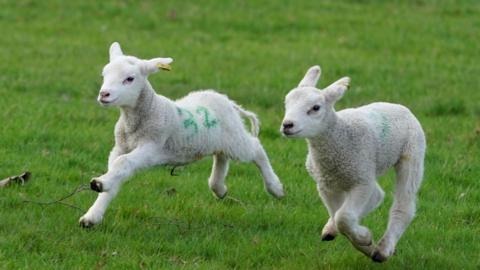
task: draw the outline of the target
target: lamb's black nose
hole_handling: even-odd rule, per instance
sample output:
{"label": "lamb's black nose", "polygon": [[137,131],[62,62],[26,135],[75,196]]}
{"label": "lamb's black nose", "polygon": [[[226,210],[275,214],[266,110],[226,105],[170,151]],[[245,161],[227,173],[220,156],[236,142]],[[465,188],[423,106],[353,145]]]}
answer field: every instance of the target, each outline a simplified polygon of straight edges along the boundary
{"label": "lamb's black nose", "polygon": [[290,121],[285,121],[284,123],[283,121],[283,126],[284,130],[286,130],[290,129],[294,127],[294,123]]}
{"label": "lamb's black nose", "polygon": [[106,90],[101,90],[100,92],[100,96],[101,98],[105,98],[110,96],[110,93]]}

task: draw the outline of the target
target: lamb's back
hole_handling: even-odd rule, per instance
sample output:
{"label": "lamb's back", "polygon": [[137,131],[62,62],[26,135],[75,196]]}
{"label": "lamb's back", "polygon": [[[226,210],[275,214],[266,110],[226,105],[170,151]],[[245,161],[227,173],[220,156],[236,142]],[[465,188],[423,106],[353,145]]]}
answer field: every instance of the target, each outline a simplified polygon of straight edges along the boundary
{"label": "lamb's back", "polygon": [[239,150],[235,148],[247,147],[250,143],[251,137],[245,128],[243,121],[239,113],[235,108],[235,103],[226,96],[215,91],[211,90],[194,91],[175,102],[181,122],[180,129],[181,136],[176,136],[166,143],[172,144],[173,151],[178,152],[187,153],[186,156],[191,156],[193,152],[197,155],[209,155],[214,153],[221,152],[232,158],[237,158],[241,159],[238,154]]}
{"label": "lamb's back", "polygon": [[338,112],[338,116],[347,122],[352,126],[363,126],[363,129],[372,134],[373,143],[368,144],[375,153],[377,175],[383,174],[387,169],[395,164],[400,158],[407,143],[416,132],[421,128],[418,121],[408,108],[402,105],[383,102],[379,102],[352,109],[348,109]]}

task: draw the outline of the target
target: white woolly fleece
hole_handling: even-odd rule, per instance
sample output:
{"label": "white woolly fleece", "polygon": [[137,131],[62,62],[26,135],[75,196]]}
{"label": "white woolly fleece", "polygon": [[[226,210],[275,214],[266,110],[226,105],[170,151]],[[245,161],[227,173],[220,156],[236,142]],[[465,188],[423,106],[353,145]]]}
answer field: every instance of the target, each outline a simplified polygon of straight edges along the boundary
{"label": "white woolly fleece", "polygon": [[[420,124],[410,110],[401,105],[386,103],[373,103],[362,107],[335,112],[334,105],[342,96],[349,86],[350,81],[348,77],[340,79],[323,90],[316,89],[315,86],[320,76],[320,66],[314,66],[309,69],[300,84],[287,95],[285,100],[286,112],[281,130],[287,138],[307,138],[308,148],[306,168],[316,182],[319,194],[328,210],[330,218],[323,230],[322,236],[324,240],[332,240],[338,232],[346,235],[355,247],[376,261],[384,261],[393,254],[396,244],[414,216],[416,195],[422,180],[424,159],[426,144],[424,133]],[[386,170],[393,167],[396,169],[397,177],[394,203],[391,209],[387,231],[376,247],[373,243],[370,231],[359,223],[362,217],[374,210],[383,200],[384,192],[376,182],[378,177],[384,174]]]}
{"label": "white woolly fleece", "polygon": [[[211,90],[193,92],[180,100],[174,101],[155,93],[147,79],[149,75],[162,69],[169,70],[172,58],[157,58],[146,60],[124,55],[119,44],[115,42],[110,46],[110,62],[103,69],[104,80],[97,100],[104,106],[115,106],[120,108],[120,117],[115,127],[115,145],[110,154],[107,173],[91,180],[91,188],[100,193],[96,201],[84,216],[80,218],[80,224],[85,227],[93,226],[101,221],[108,205],[117,193],[122,183],[138,170],[158,165],[184,165],[200,159],[205,156],[213,155],[214,159],[212,171],[208,184],[211,190],[219,198],[224,198],[228,190],[224,182],[227,174],[230,159],[254,162],[261,172],[266,190],[277,198],[284,197],[283,186],[271,166],[269,160],[257,136],[259,131],[259,122],[255,114],[245,110],[223,95]],[[248,118],[252,125],[252,135],[245,128],[242,117]]]}

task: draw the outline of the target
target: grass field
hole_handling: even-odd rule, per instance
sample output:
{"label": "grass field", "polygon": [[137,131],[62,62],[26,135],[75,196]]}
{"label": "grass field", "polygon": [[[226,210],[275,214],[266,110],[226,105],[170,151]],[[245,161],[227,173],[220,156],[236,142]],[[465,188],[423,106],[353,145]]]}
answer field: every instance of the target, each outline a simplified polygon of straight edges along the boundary
{"label": "grass field", "polygon": [[[478,269],[480,265],[480,90],[480,38],[480,1],[333,1],[244,1],[88,1],[0,1],[0,165],[0,179],[30,169],[34,178],[26,185],[0,189],[0,269],[156,269],[161,268],[248,269]],[[328,243],[320,241],[320,231],[327,219],[327,214],[304,167],[306,144],[301,140],[285,140],[278,131],[283,115],[283,98],[299,81],[308,67],[319,63],[323,68],[322,87],[342,76],[352,77],[352,87],[337,106],[337,110],[381,100],[407,105],[418,116],[426,132],[428,145],[424,183],[419,196],[417,216],[399,243],[396,255],[383,265],[375,264],[354,249],[344,236]],[[158,93],[171,98],[178,98],[195,89],[214,88],[227,94],[248,109],[256,112],[262,121],[261,139],[288,194],[284,200],[275,200],[264,191],[260,175],[254,165],[233,163],[227,181],[230,197],[222,201],[214,198],[206,185],[212,160],[207,159],[179,170],[179,176],[170,176],[170,168],[159,168],[140,173],[127,182],[106,214],[103,224],[91,230],[83,230],[77,223],[82,212],[59,205],[43,207],[22,202],[26,198],[47,201],[60,197],[105,171],[108,154],[113,144],[113,127],[118,115],[118,110],[101,108],[95,101],[102,80],[100,73],[108,58],[108,45],[119,40],[125,52],[141,57],[172,56],[175,60],[172,72],[155,74],[149,78]],[[377,239],[384,233],[391,203],[394,174],[390,172],[379,181],[388,194],[384,204],[364,220]],[[75,196],[67,201],[87,210],[97,195],[89,191]]]}

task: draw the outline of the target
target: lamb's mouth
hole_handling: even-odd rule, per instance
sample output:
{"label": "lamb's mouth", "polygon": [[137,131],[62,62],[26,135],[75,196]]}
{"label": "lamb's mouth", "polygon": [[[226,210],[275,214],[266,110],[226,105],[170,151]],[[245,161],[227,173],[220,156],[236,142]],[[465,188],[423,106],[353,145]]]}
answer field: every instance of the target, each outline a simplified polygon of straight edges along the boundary
{"label": "lamb's mouth", "polygon": [[293,136],[300,133],[302,130],[299,130],[295,132],[283,131],[283,134],[288,137],[291,136]]}
{"label": "lamb's mouth", "polygon": [[118,98],[116,98],[110,101],[103,100],[101,99],[99,100],[102,105],[107,105],[112,103],[116,101]]}

